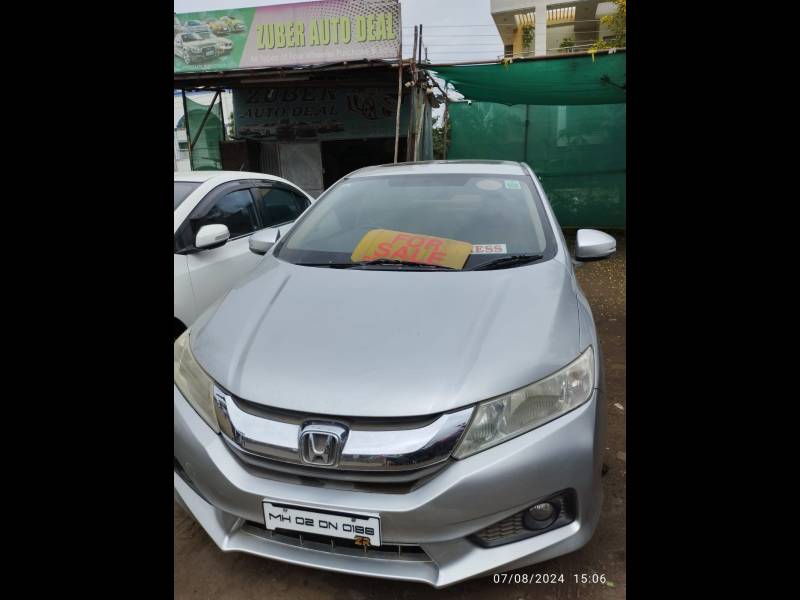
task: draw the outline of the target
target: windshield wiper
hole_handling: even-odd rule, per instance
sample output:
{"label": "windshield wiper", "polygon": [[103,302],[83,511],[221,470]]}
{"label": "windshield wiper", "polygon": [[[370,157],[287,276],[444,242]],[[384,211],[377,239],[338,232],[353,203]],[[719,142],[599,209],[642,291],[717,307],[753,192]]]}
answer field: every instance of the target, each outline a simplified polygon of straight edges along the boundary
{"label": "windshield wiper", "polygon": [[500,268],[506,268],[518,265],[526,264],[543,258],[543,255],[539,254],[517,254],[496,259],[481,263],[466,270],[484,270]]}
{"label": "windshield wiper", "polygon": [[395,259],[381,258],[381,259],[343,263],[295,263],[301,266],[324,267],[343,269],[375,265],[392,265],[413,267],[417,270],[456,270],[451,267],[440,265],[414,262]]}

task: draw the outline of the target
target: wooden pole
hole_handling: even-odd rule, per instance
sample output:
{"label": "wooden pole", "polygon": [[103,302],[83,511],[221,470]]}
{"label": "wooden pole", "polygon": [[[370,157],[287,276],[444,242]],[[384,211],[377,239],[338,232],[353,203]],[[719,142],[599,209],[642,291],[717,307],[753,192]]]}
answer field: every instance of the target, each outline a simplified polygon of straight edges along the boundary
{"label": "wooden pole", "polygon": [[402,47],[402,36],[400,36],[400,45],[398,65],[398,88],[397,99],[396,122],[396,130],[394,150],[394,163],[398,163],[399,143],[399,136],[401,113],[402,91],[402,76],[403,70]]}
{"label": "wooden pole", "polygon": [[447,82],[445,82],[445,94],[444,98],[445,106],[443,120],[443,160],[447,160],[448,146],[448,97],[446,92],[447,86]]}
{"label": "wooden pole", "polygon": [[418,40],[418,26],[414,25],[414,38],[411,58],[409,63],[411,71],[411,76],[412,86],[410,95],[412,100],[410,108],[409,128],[407,138],[407,144],[406,161],[414,161],[416,140],[414,138],[416,126],[415,122],[417,110],[418,99],[416,93],[416,59]]}

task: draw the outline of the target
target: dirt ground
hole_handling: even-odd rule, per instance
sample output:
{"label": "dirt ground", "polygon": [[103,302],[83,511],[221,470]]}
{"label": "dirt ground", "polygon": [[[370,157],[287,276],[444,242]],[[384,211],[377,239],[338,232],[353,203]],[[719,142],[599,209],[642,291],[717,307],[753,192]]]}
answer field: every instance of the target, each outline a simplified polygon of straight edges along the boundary
{"label": "dirt ground", "polygon": [[[602,515],[594,537],[585,547],[575,553],[519,570],[517,574],[563,574],[565,583],[545,584],[495,584],[489,576],[437,590],[423,584],[404,583],[333,573],[286,564],[239,553],[223,553],[176,503],[174,509],[174,595],[176,599],[213,599],[250,600],[254,598],[320,600],[334,597],[345,600],[398,599],[403,600],[433,598],[440,600],[473,599],[554,600],[558,599],[619,600],[626,598],[625,545],[626,530],[625,395],[625,350],[626,328],[625,277],[625,238],[618,234],[618,253],[609,260],[589,263],[577,269],[577,276],[591,304],[605,358],[608,407],[608,436],[605,460],[610,469],[604,478],[604,503]],[[605,575],[606,583],[575,583],[575,575]]]}

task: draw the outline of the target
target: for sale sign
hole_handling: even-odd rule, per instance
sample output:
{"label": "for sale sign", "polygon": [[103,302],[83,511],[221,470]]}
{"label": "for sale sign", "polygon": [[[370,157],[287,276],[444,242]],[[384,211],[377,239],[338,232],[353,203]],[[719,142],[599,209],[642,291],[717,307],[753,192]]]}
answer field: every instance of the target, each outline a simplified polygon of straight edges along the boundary
{"label": "for sale sign", "polygon": [[472,244],[465,242],[438,237],[383,229],[376,229],[370,231],[364,236],[356,247],[351,256],[352,262],[371,261],[383,259],[414,262],[421,264],[445,266],[455,269],[462,269],[472,251]]}

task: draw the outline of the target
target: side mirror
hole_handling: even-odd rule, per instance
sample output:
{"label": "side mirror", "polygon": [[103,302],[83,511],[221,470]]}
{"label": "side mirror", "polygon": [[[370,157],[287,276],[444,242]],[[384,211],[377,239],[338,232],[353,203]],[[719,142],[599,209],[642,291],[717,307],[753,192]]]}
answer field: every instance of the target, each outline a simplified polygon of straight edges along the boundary
{"label": "side mirror", "polygon": [[577,233],[575,260],[585,262],[604,259],[615,253],[616,249],[616,240],[611,236],[601,231],[590,229],[579,229]]}
{"label": "side mirror", "polygon": [[222,246],[230,239],[230,233],[228,227],[223,224],[212,224],[201,227],[196,236],[195,243],[195,247],[202,250],[211,249]]}
{"label": "side mirror", "polygon": [[266,228],[251,235],[249,241],[249,248],[251,252],[260,255],[265,255],[270,249],[280,238],[280,230],[276,228]]}

